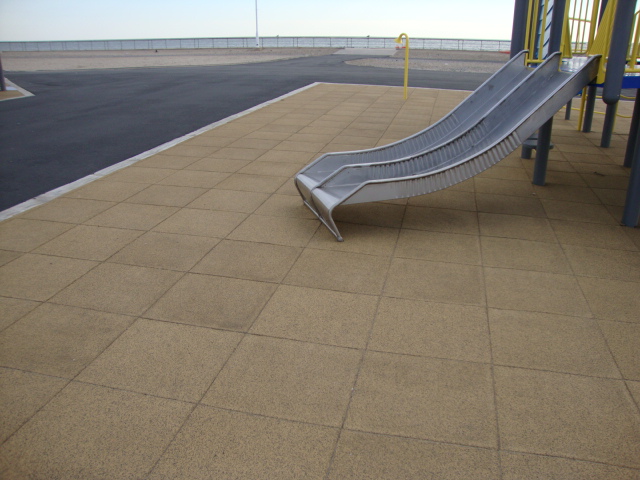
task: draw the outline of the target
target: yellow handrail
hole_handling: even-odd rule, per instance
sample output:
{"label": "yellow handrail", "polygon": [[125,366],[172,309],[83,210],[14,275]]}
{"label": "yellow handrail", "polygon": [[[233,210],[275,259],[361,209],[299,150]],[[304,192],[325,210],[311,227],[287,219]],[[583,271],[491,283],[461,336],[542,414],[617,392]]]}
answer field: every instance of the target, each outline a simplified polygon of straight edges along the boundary
{"label": "yellow handrail", "polygon": [[[632,117],[633,116],[624,115],[616,112],[615,116],[620,118],[631,119]],[[594,111],[592,113],[602,115],[606,115],[606,112]],[[582,109],[577,108],[573,108],[571,110],[575,111],[579,111]],[[582,117],[579,117],[578,125],[580,127],[581,123],[580,121]],[[581,128],[577,129],[580,130],[580,129]]]}
{"label": "yellow handrail", "polygon": [[582,127],[586,106],[587,91],[587,87],[584,87],[582,91],[581,98],[581,102],[579,112],[579,116],[577,124],[578,128],[578,131],[580,131]]}
{"label": "yellow handrail", "polygon": [[598,20],[599,14],[600,4],[600,0],[594,0],[592,7],[592,13],[591,17],[590,26],[589,38],[587,47],[584,52],[586,52],[594,40],[596,32],[596,28]]}
{"label": "yellow handrail", "polygon": [[538,0],[530,0],[529,5],[528,17],[527,24],[527,44],[525,45],[525,49],[528,50],[527,57],[527,63],[539,63],[542,61],[538,58],[534,57],[535,53],[535,47],[534,49],[535,41],[536,29],[533,23],[537,21],[538,16],[539,4]]}
{"label": "yellow handrail", "polygon": [[608,55],[615,11],[616,10],[617,0],[609,0],[593,42],[590,46],[587,52],[588,55],[594,55],[598,54],[602,55],[602,59],[599,63],[599,67],[598,76],[596,82],[599,83],[603,83],[605,79],[605,69],[606,59]]}
{"label": "yellow handrail", "polygon": [[568,7],[565,11],[565,16],[563,24],[563,29],[561,39],[561,49],[563,58],[571,58],[573,57],[571,41],[571,31],[569,23],[569,12]]}
{"label": "yellow handrail", "polygon": [[634,25],[635,33],[631,48],[631,54],[629,63],[629,67],[628,72],[633,73],[640,72],[640,70],[638,67],[638,58],[640,51],[640,11],[635,13]]}
{"label": "yellow handrail", "polygon": [[[550,12],[549,0],[529,0],[527,12],[527,19],[525,31],[525,44],[524,49],[528,50],[527,57],[527,64],[538,64],[544,61],[544,53],[545,42],[547,39],[545,35]],[[562,38],[561,39],[561,48],[564,58],[572,58],[572,53],[570,21],[574,20],[570,15],[571,6],[569,1],[565,10]]]}
{"label": "yellow handrail", "polygon": [[395,42],[402,45],[402,38],[405,37],[405,58],[404,79],[404,100],[408,99],[407,98],[408,79],[409,57],[409,36],[405,33],[401,33],[395,41]]}

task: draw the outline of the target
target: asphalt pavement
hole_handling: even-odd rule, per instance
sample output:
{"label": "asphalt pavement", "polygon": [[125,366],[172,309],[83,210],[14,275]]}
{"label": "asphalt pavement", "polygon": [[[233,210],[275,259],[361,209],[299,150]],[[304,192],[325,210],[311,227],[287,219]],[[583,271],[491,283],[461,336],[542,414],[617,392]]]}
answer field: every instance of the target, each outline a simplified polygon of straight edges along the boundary
{"label": "asphalt pavement", "polygon": [[[402,70],[346,65],[346,61],[357,59],[362,56],[329,55],[272,62],[224,66],[148,68],[42,72],[5,72],[7,78],[35,95],[24,99],[0,102],[0,212],[13,206],[215,122],[314,82],[322,82],[401,86],[403,81]],[[490,74],[428,71],[410,71],[409,86],[416,87],[475,90]]]}

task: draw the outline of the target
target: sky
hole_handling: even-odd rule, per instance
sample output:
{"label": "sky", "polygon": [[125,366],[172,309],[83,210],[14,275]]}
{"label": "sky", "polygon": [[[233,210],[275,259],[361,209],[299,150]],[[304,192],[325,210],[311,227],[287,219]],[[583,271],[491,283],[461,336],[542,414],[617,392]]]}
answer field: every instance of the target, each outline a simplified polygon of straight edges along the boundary
{"label": "sky", "polygon": [[256,33],[256,1],[258,9],[258,32],[260,36],[348,36],[397,37],[401,32],[416,38],[510,39],[514,4],[515,0],[64,0],[0,0],[0,41],[106,40],[111,39],[243,37],[254,37]]}

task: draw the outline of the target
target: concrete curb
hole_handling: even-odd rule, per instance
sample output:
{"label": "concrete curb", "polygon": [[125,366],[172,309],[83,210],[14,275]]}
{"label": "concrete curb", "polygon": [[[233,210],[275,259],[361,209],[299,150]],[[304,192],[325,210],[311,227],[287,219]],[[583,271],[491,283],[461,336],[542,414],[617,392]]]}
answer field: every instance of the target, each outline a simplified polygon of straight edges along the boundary
{"label": "concrete curb", "polygon": [[[194,137],[256,111],[260,109],[318,85],[318,81],[293,91],[213,123],[194,131],[146,151],[135,156],[98,171],[68,184],[42,194],[15,206],[0,212],[0,221],[5,220],[57,198],[71,191],[86,185],[105,176],[132,165],[144,159],[168,149]],[[32,95],[28,91],[28,95]]]}

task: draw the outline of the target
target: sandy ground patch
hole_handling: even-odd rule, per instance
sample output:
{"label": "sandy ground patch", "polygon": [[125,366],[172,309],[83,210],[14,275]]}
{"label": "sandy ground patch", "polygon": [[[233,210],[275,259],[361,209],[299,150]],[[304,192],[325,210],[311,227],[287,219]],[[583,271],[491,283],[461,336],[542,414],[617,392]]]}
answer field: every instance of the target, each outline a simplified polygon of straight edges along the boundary
{"label": "sandy ground patch", "polygon": [[[482,52],[435,50],[417,50],[410,50],[409,69],[418,70],[485,73],[495,73],[509,58],[509,54],[497,52]],[[346,62],[352,65],[386,68],[404,68],[404,62],[405,50],[398,50],[393,57],[385,58],[369,58]]]}
{"label": "sandy ground patch", "polygon": [[281,48],[247,49],[191,49],[169,50],[147,50],[50,52],[6,52],[2,54],[2,60],[5,71],[33,71],[120,68],[158,67],[187,66],[229,65],[271,61],[311,56],[327,55],[335,52],[336,48]]}
{"label": "sandy ground patch", "polygon": [[[328,55],[340,50],[333,48],[275,48],[255,49],[238,48],[234,49],[192,49],[158,50],[86,51],[16,52],[6,52],[1,55],[5,71],[41,71],[116,68],[228,65],[264,62],[310,56]],[[471,72],[492,73],[508,60],[509,54],[494,52],[481,52],[438,50],[421,50],[415,49],[410,51],[410,69],[462,72]],[[404,68],[404,50],[399,50],[390,58],[367,58],[346,62],[352,65],[387,68]]]}

